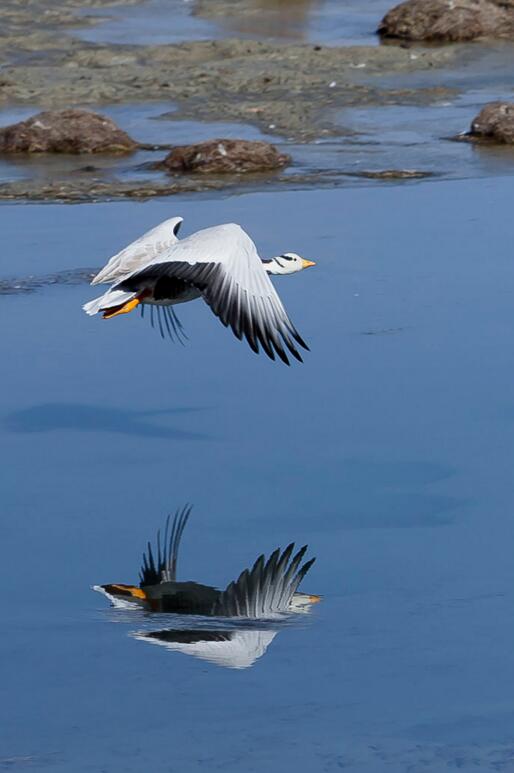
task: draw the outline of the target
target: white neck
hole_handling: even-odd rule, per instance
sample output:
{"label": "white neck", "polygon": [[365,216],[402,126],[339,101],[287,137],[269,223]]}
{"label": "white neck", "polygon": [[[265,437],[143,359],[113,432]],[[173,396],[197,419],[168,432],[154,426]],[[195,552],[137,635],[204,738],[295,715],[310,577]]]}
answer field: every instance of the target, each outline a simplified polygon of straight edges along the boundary
{"label": "white neck", "polygon": [[268,274],[276,275],[292,273],[291,268],[288,264],[287,266],[288,261],[286,261],[279,256],[271,259],[267,261],[263,261],[264,268]]}

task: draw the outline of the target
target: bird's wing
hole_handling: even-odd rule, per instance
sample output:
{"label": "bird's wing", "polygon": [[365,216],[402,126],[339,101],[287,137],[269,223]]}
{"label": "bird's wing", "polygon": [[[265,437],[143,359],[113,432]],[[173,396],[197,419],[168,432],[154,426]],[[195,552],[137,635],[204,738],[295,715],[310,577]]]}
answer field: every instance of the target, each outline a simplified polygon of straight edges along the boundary
{"label": "bird's wing", "polygon": [[244,570],[236,582],[231,582],[221,594],[213,610],[213,615],[259,618],[288,611],[291,600],[301,581],[314,562],[314,558],[300,566],[308,546],[303,547],[291,558],[295,544],[292,543],[281,553],[278,548],[266,562],[263,554],[258,558],[251,570]]}
{"label": "bird's wing", "polygon": [[150,541],[147,545],[147,549],[143,555],[143,561],[140,571],[140,586],[154,585],[164,582],[175,582],[179,547],[183,532],[191,511],[192,507],[188,505],[181,510],[177,510],[170,527],[171,514],[167,517],[162,544],[160,529],[157,534],[157,550],[155,558]]}
{"label": "bird's wing", "polygon": [[122,280],[116,287],[121,290],[134,292],[145,288],[145,283],[153,283],[157,287],[160,279],[165,284],[169,278],[177,278],[189,283],[199,291],[212,310],[225,326],[229,326],[240,340],[244,336],[253,350],[259,353],[259,343],[272,360],[276,353],[285,363],[289,364],[284,345],[295,358],[303,361],[294,343],[308,349],[291,321],[264,268],[253,242],[240,226],[232,223],[200,231],[177,243],[145,267]]}
{"label": "bird's wing", "polygon": [[101,271],[91,280],[91,285],[109,282],[114,282],[146,265],[178,241],[178,232],[183,221],[183,217],[175,217],[166,220],[137,239],[112,257]]}
{"label": "bird's wing", "polygon": [[267,648],[278,631],[268,630],[248,630],[242,631],[216,630],[179,630],[165,629],[160,631],[146,632],[142,631],[132,634],[135,638],[162,645],[170,650],[181,652],[224,667],[242,669],[250,666],[265,653]]}

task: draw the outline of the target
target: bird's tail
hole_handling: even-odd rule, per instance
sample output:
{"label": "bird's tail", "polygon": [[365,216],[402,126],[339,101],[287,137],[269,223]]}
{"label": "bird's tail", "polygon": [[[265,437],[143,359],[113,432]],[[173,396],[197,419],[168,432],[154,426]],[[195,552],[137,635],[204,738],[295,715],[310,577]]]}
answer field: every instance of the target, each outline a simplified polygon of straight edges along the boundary
{"label": "bird's tail", "polygon": [[122,306],[131,300],[136,297],[136,293],[113,289],[111,289],[102,295],[94,299],[83,305],[83,310],[89,315],[94,315],[101,311],[105,311],[114,307]]}

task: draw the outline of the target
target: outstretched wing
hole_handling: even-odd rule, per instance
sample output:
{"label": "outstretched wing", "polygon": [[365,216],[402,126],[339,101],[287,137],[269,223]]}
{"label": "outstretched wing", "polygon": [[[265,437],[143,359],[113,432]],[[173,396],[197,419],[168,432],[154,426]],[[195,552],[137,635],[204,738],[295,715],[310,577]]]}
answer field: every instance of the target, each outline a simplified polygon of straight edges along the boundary
{"label": "outstretched wing", "polygon": [[230,327],[238,339],[245,337],[253,351],[259,353],[259,343],[272,360],[276,354],[287,364],[289,363],[285,348],[298,360],[303,361],[294,343],[309,349],[291,321],[263,266],[253,242],[240,226],[232,223],[202,230],[177,243],[142,269],[128,276],[117,285],[117,289],[132,292],[138,292],[151,285],[154,291],[154,297],[166,297],[166,285],[175,280],[180,280],[197,289],[214,312],[225,326]]}
{"label": "outstretched wing", "polygon": [[102,270],[91,280],[91,285],[118,281],[125,276],[141,268],[157,257],[178,241],[178,232],[183,221],[183,217],[175,217],[166,220],[137,239],[111,258]]}
{"label": "outstretched wing", "polygon": [[303,578],[314,562],[314,558],[300,566],[308,546],[302,547],[291,560],[295,543],[291,543],[281,554],[280,549],[276,549],[265,564],[264,554],[258,558],[251,570],[244,570],[236,582],[231,582],[221,594],[214,607],[213,614],[219,616],[262,618],[273,614],[287,612],[293,596]]}
{"label": "outstretched wing", "polygon": [[186,505],[182,510],[177,510],[170,527],[171,514],[167,517],[162,544],[160,529],[157,534],[157,551],[155,556],[150,542],[148,542],[146,551],[143,555],[143,562],[140,571],[140,587],[158,584],[162,582],[175,582],[179,547],[183,532],[193,506]]}

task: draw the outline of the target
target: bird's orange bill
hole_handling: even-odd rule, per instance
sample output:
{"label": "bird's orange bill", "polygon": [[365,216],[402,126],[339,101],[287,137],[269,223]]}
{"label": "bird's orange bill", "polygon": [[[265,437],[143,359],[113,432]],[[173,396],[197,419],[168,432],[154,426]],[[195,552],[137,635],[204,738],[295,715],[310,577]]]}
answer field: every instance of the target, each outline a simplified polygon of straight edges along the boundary
{"label": "bird's orange bill", "polygon": [[123,304],[106,309],[103,314],[103,319],[109,319],[115,316],[128,313],[138,306],[142,301],[143,296],[142,294],[128,301]]}
{"label": "bird's orange bill", "polygon": [[317,603],[321,601],[322,597],[318,595],[309,595],[309,601],[312,603]]}
{"label": "bird's orange bill", "polygon": [[302,264],[303,268],[305,268],[316,265],[316,262],[310,260],[304,259],[302,259]]}
{"label": "bird's orange bill", "polygon": [[144,591],[136,586],[132,586],[121,584],[111,584],[107,585],[101,586],[106,592],[112,595],[117,595],[130,596],[134,598],[142,599],[146,599],[146,595]]}

